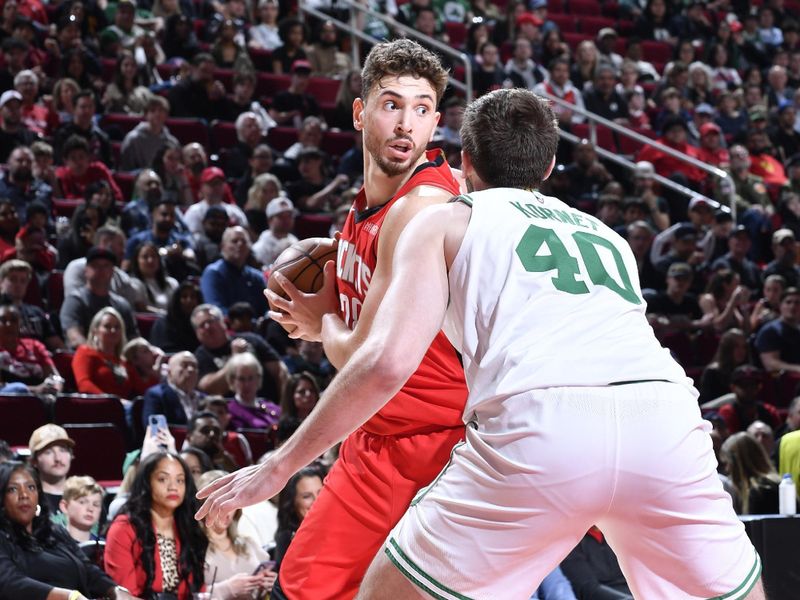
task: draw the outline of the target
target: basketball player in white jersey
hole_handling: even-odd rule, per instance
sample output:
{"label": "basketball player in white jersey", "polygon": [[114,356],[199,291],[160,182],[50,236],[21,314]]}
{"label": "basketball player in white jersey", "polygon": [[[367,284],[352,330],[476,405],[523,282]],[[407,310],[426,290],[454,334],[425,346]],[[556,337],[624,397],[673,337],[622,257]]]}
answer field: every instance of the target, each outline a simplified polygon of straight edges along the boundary
{"label": "basketball player in white jersey", "polygon": [[467,436],[439,477],[416,497],[371,565],[358,597],[368,599],[429,598],[491,600],[525,599],[595,523],[613,547],[635,597],[646,599],[763,599],[759,558],[718,479],[708,423],[701,419],[694,389],[680,366],[661,348],[646,320],[635,260],[626,242],[597,219],[533,191],[550,173],[558,140],[554,115],[548,105],[526,89],[492,91],[467,108],[462,129],[464,174],[473,193],[421,212],[401,235],[395,256],[392,281],[365,341],[340,372],[311,416],[280,450],[272,472],[233,474],[203,493],[209,498],[200,513],[212,520],[241,506],[241,497],[263,499],[278,491],[291,474],[348,434],[383,405],[414,370],[437,331],[442,327],[462,355],[470,393],[465,410]]}

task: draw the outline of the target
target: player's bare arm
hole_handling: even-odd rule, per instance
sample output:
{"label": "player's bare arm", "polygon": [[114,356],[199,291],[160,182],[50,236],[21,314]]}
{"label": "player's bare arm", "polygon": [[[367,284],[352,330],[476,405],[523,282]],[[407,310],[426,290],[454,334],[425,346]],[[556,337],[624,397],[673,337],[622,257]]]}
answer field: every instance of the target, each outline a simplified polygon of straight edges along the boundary
{"label": "player's bare arm", "polygon": [[[399,390],[416,368],[442,324],[449,297],[445,248],[446,221],[425,218],[427,213],[414,220],[400,240],[394,267],[395,275],[387,289],[385,300],[377,310],[377,318],[366,338],[328,388],[316,408],[290,439],[261,465],[245,468],[215,482],[198,493],[198,498],[208,498],[195,517],[213,522],[239,508],[270,498],[284,486],[291,475],[343,439],[371,417]],[[408,314],[415,314],[414,327],[409,327]]]}

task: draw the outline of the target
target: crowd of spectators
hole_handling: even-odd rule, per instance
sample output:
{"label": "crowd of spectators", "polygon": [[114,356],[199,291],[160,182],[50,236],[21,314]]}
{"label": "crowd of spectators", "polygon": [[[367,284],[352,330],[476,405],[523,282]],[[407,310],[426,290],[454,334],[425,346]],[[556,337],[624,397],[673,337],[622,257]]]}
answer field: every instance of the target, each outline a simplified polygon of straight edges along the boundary
{"label": "crowd of spectators", "polygon": [[[279,499],[237,513],[227,529],[205,530],[192,522],[194,484],[254,462],[307,418],[334,372],[319,343],[294,341],[265,316],[264,280],[277,256],[300,238],[336,231],[361,183],[362,148],[353,126],[352,102],[361,92],[361,77],[352,57],[369,49],[342,35],[331,20],[301,19],[295,3],[278,0],[0,0],[0,393],[36,395],[51,408],[64,391],[117,397],[123,405],[129,458],[118,466],[123,479],[115,500],[92,479],[70,470],[76,442],[56,424],[35,430],[27,449],[33,469],[12,462],[0,474],[5,499],[0,557],[28,575],[80,552],[64,539],[97,543],[110,523],[105,575],[82,560],[78,579],[0,581],[0,596],[19,597],[45,589],[126,598],[114,583],[129,587],[133,596],[169,591],[183,598],[214,580],[225,598],[247,597],[271,587],[276,571],[263,552],[277,543],[278,562],[324,479],[324,462],[296,475]],[[552,176],[542,189],[615,228],[632,246],[652,328],[696,381],[703,409],[714,422],[721,474],[741,513],[772,511],[779,472],[790,469],[800,487],[800,366],[800,114],[800,4],[792,0],[685,2],[661,0],[412,0],[364,1],[391,21],[358,16],[361,29],[380,39],[394,37],[392,19],[467,54],[476,96],[499,87],[520,86],[567,101],[554,106],[560,125],[582,141],[561,144]],[[576,594],[588,580],[627,594],[601,531],[590,531],[564,566]],[[630,142],[600,127],[592,138],[584,108],[729,173],[723,180],[651,146]],[[464,98],[451,86],[440,108],[442,118],[433,142],[458,167]],[[631,173],[604,159],[601,148],[635,160]],[[347,10],[327,0],[306,3],[339,19]],[[163,415],[180,438],[148,428],[154,415]],[[561,597],[559,578],[538,590],[544,600]],[[658,184],[656,174],[688,187],[690,196]],[[464,65],[442,53],[455,78],[465,80]],[[608,573],[586,566],[599,554]],[[48,509],[33,516],[28,508],[44,502]]]}

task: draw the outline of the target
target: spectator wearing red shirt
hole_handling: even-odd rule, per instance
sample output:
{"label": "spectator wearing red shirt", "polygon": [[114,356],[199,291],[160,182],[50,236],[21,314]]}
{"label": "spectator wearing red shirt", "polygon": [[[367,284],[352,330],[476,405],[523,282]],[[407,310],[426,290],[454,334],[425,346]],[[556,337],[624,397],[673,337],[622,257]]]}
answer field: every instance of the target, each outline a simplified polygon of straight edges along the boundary
{"label": "spectator wearing red shirt", "polygon": [[709,122],[704,124],[699,128],[700,138],[700,146],[698,150],[698,158],[702,161],[712,165],[724,169],[728,169],[730,162],[730,156],[728,150],[721,146],[721,128],[715,123]]}
{"label": "spectator wearing red shirt", "polygon": [[732,403],[720,407],[719,412],[720,417],[724,420],[731,434],[741,431],[745,431],[750,424],[757,420],[761,421],[771,426],[773,430],[779,428],[782,422],[777,409],[772,405],[758,400],[762,387],[763,379],[765,375],[763,371],[750,365],[743,365],[735,368],[731,376],[731,390],[736,397]]}
{"label": "spectator wearing red shirt", "polygon": [[28,262],[37,273],[46,274],[55,269],[57,252],[47,241],[46,233],[42,228],[29,225],[21,228],[15,238],[15,246],[2,252],[0,256],[0,262],[5,262],[14,259],[19,259]]}
{"label": "spectator wearing red shirt", "polygon": [[14,88],[22,95],[22,101],[21,110],[23,122],[28,129],[40,135],[44,135],[47,128],[47,122],[49,111],[44,105],[36,103],[39,93],[39,79],[33,70],[26,69],[18,73],[14,78]]}
{"label": "spectator wearing red shirt", "polygon": [[68,138],[63,148],[63,153],[65,165],[57,168],[56,175],[63,194],[65,198],[78,199],[85,199],[86,189],[91,183],[103,180],[108,183],[116,202],[120,202],[124,200],[120,189],[114,180],[111,171],[102,162],[90,160],[89,144],[84,138],[75,135]]}
{"label": "spectator wearing red shirt", "polygon": [[34,393],[57,393],[60,389],[60,384],[56,384],[50,377],[59,375],[50,355],[42,343],[33,339],[20,337],[20,314],[18,309],[10,304],[0,305],[0,377],[3,385],[16,382],[23,387],[19,390]]}
{"label": "spectator wearing red shirt", "polygon": [[112,307],[105,307],[99,311],[92,320],[89,329],[87,343],[78,347],[72,365],[79,392],[93,394],[113,394],[125,399],[131,399],[144,393],[151,382],[144,381],[137,372],[122,356],[122,350],[126,342],[125,326],[121,314]]}
{"label": "spectator wearing red shirt", "polygon": [[[686,177],[691,184],[699,186],[706,178],[705,172],[699,168],[669,155],[654,146],[647,146],[640,152],[637,161],[647,161],[653,164],[657,173],[665,177],[671,177],[678,173]],[[699,158],[699,151],[687,142],[688,127],[685,121],[679,117],[670,117],[662,126],[662,135],[657,141],[666,146],[695,158]]]}

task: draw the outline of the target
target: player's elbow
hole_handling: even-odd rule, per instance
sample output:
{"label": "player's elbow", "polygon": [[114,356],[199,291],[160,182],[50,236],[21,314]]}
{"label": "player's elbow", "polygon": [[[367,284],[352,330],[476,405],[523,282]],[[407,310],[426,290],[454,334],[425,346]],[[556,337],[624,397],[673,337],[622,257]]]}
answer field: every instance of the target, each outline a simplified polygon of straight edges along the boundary
{"label": "player's elbow", "polygon": [[402,352],[401,349],[385,349],[380,352],[375,353],[370,370],[378,385],[393,394],[403,386],[419,365],[420,360],[415,360],[411,357],[409,352]]}

